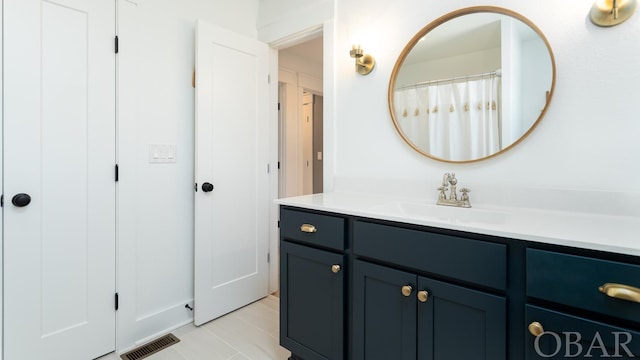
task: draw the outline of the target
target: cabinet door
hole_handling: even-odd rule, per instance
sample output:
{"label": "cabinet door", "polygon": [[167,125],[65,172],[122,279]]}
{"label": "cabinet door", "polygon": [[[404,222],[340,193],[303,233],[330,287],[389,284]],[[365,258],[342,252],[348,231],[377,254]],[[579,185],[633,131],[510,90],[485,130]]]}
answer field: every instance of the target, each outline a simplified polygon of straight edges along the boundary
{"label": "cabinet door", "polygon": [[296,355],[307,360],[342,360],[344,355],[344,255],[315,249],[300,245],[285,242],[281,242],[280,315],[280,343]]}
{"label": "cabinet door", "polygon": [[446,283],[426,278],[419,277],[417,293],[419,299],[418,306],[418,360],[460,360],[479,359],[498,360],[507,358],[506,353],[507,344],[506,339],[506,303],[505,298]]}
{"label": "cabinet door", "polygon": [[[415,289],[417,277],[412,274],[356,260],[353,266],[354,270],[353,287],[353,360],[416,360],[416,304]],[[407,286],[412,287],[409,294],[407,289],[402,290]]]}
{"label": "cabinet door", "polygon": [[[526,305],[526,323],[524,327],[526,332],[526,360],[575,358],[582,359],[606,359],[610,358],[633,359],[640,357],[640,332],[635,331],[583,318],[530,305]],[[543,333],[536,337],[528,329],[533,322]]]}

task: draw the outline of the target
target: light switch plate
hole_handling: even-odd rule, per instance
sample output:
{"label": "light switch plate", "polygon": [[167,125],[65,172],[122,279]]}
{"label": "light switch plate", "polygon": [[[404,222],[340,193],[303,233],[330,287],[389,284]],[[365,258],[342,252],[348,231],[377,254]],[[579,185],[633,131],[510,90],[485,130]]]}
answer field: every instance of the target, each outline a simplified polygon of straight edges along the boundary
{"label": "light switch plate", "polygon": [[149,144],[149,163],[176,163],[176,144]]}

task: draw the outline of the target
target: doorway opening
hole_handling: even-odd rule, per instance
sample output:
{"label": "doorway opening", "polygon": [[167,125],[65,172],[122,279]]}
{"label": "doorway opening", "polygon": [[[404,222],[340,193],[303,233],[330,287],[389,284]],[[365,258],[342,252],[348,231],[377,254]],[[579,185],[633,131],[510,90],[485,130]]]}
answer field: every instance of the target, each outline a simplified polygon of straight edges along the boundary
{"label": "doorway opening", "polygon": [[323,192],[323,42],[322,33],[318,33],[315,37],[298,44],[278,50],[279,76],[278,93],[279,111],[278,115],[279,137],[279,161],[280,171],[278,191],[278,197],[289,197]]}

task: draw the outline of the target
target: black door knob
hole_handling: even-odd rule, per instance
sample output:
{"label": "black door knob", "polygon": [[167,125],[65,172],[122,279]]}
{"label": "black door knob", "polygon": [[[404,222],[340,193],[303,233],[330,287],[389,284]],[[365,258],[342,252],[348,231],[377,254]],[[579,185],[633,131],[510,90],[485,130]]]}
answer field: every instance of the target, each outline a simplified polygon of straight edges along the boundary
{"label": "black door knob", "polygon": [[28,205],[31,201],[31,197],[27,194],[23,193],[20,193],[15,195],[12,199],[12,204],[17,207],[23,207]]}
{"label": "black door knob", "polygon": [[209,192],[213,191],[214,187],[213,184],[206,182],[204,183],[203,183],[201,187],[203,192]]}

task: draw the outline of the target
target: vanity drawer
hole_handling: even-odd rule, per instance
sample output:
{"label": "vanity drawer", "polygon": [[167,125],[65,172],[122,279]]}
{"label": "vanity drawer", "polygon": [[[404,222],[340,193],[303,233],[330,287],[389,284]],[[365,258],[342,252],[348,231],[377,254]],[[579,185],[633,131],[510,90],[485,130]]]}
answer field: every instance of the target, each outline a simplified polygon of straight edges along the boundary
{"label": "vanity drawer", "polygon": [[444,276],[500,290],[506,290],[507,255],[506,250],[506,245],[434,233],[360,221],[355,221],[354,226],[354,240],[353,244],[354,252],[358,255],[407,267],[433,274]]}
{"label": "vanity drawer", "polygon": [[325,215],[283,208],[280,214],[280,232],[282,240],[292,240],[317,246],[332,249],[343,251],[345,248],[345,219],[337,216]]}
{"label": "vanity drawer", "polygon": [[640,266],[631,264],[535,249],[526,249],[526,286],[527,296],[537,298],[628,320],[640,321],[640,303],[611,297],[602,292],[598,289],[606,283],[621,284],[640,288]]}
{"label": "vanity drawer", "polygon": [[[640,353],[640,332],[626,328],[614,326],[610,324],[526,304],[526,324],[523,329],[525,333],[526,344],[525,349],[525,360],[535,360],[548,358],[557,359],[564,359],[573,358],[582,359],[637,358]],[[539,325],[538,329],[546,332],[536,339],[535,328],[533,335],[528,328],[530,324]]]}

